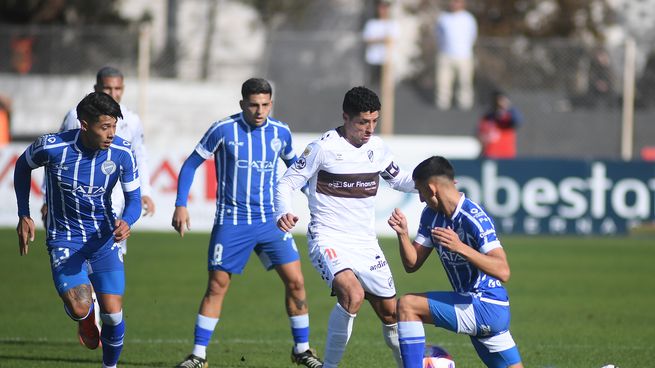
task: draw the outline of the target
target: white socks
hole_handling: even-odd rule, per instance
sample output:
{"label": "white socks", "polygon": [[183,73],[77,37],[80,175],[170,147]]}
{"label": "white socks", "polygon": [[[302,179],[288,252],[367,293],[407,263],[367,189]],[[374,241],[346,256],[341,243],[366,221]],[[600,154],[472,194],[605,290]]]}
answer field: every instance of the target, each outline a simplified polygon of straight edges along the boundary
{"label": "white socks", "polygon": [[391,349],[398,368],[403,368],[403,366],[398,335],[398,323],[393,324],[389,325],[382,324],[382,330],[384,339],[387,346]]}
{"label": "white socks", "polygon": [[324,358],[324,368],[335,368],[341,360],[347,344],[352,332],[353,322],[357,314],[351,314],[344,309],[341,305],[337,303],[330,314],[328,325],[328,332],[325,349]]}

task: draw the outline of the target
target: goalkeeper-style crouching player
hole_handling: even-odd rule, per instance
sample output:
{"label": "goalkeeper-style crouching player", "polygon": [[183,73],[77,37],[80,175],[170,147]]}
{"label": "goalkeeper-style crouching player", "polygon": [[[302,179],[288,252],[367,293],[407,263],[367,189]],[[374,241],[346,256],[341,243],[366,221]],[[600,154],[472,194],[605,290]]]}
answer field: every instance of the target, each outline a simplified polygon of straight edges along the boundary
{"label": "goalkeeper-style crouching player", "polygon": [[[125,329],[122,308],[122,297],[125,286],[124,267],[119,243],[130,236],[130,228],[139,218],[141,211],[140,185],[136,162],[128,142],[115,135],[117,119],[122,117],[120,106],[108,95],[102,92],[95,92],[86,96],[77,106],[77,115],[81,124],[80,129],[42,136],[29,146],[16,162],[14,184],[17,198],[19,219],[17,229],[20,254],[26,255],[35,233],[35,224],[30,216],[29,199],[31,170],[45,165],[48,211],[46,227],[47,236],[46,240],[54,284],[64,304],[65,311],[78,325],[79,341],[89,349],[96,349],[102,340],[103,367],[116,367],[122,348]],[[121,219],[117,219],[111,209],[111,191],[119,180],[121,183],[125,199],[125,208]],[[96,326],[91,293],[91,284],[98,297],[102,332]],[[88,274],[87,261],[93,272]]]}

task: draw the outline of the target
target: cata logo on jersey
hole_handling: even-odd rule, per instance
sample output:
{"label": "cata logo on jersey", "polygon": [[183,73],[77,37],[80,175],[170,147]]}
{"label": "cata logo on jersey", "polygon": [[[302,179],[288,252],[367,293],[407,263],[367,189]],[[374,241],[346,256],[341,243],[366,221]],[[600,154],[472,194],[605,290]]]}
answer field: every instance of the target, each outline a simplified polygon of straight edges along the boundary
{"label": "cata logo on jersey", "polygon": [[93,197],[102,196],[106,192],[104,187],[100,186],[78,185],[74,186],[70,183],[60,182],[59,185],[60,189],[64,191],[75,193],[75,194],[87,197]]}
{"label": "cata logo on jersey", "polygon": [[275,168],[273,161],[263,160],[257,160],[253,161],[243,160],[236,160],[236,166],[241,169],[246,169],[251,168],[256,170],[259,172],[272,172]]}

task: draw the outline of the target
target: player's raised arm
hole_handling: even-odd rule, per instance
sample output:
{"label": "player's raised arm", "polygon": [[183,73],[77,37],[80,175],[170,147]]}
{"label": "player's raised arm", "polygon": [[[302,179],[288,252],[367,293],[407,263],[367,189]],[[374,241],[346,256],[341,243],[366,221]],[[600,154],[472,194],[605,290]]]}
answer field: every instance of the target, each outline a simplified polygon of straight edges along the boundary
{"label": "player's raised arm", "polygon": [[196,169],[206,160],[195,150],[185,161],[180,170],[178,181],[177,193],[174,212],[171,225],[183,238],[185,231],[190,230],[191,221],[186,207],[189,193],[192,184]]}
{"label": "player's raised arm", "polygon": [[407,220],[403,212],[396,207],[388,220],[388,224],[397,234],[401,259],[406,272],[411,273],[419,269],[431,253],[431,248],[425,247],[418,243],[410,240]]}

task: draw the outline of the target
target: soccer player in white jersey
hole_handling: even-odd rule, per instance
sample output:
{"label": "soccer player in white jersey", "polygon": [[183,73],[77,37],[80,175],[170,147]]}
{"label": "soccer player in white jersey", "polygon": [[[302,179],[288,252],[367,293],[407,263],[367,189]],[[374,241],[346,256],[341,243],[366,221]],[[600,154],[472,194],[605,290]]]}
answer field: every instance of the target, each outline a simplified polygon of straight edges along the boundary
{"label": "soccer player in white jersey", "polygon": [[[81,121],[81,128],[42,136],[29,146],[16,162],[14,178],[19,220],[17,228],[20,254],[27,255],[30,241],[34,240],[35,224],[30,217],[29,200],[31,171],[44,165],[48,192],[47,237],[46,241],[54,284],[64,304],[66,313],[77,322],[80,342],[89,349],[96,349],[102,340],[103,367],[116,367],[122,348],[125,329],[122,310],[122,302],[125,285],[123,261],[119,243],[130,235],[130,227],[137,221],[141,212],[140,187],[137,167],[129,142],[115,135],[117,121],[121,116],[120,106],[108,94],[95,92],[86,96],[77,106],[77,113]],[[111,211],[111,191],[120,179],[126,206],[120,219]],[[98,295],[102,333],[97,329],[91,292],[91,284]],[[89,274],[86,266],[88,262],[94,272]]]}
{"label": "soccer player in white jersey", "polygon": [[455,332],[468,335],[479,356],[487,367],[498,368],[519,368],[523,367],[518,349],[509,331],[510,311],[508,294],[502,284],[510,279],[510,269],[505,253],[497,236],[493,222],[482,208],[456,189],[454,169],[448,160],[439,156],[434,156],[423,161],[414,169],[413,176],[421,201],[427,204],[422,213],[417,236],[413,242],[409,238],[407,221],[400,209],[395,209],[387,223],[397,232],[402,262],[406,271],[411,273],[419,269],[432,252],[438,255],[454,291],[436,291],[406,294],[398,301],[399,334],[404,368],[422,368],[425,343],[424,322]]}
{"label": "soccer player in white jersey", "polygon": [[343,103],[343,125],[327,132],[318,140],[310,144],[295,164],[288,169],[278,184],[275,200],[279,229],[289,232],[299,220],[291,206],[292,191],[301,187],[308,181],[310,216],[308,231],[309,254],[315,269],[319,272],[337,298],[337,303],[330,314],[324,359],[324,367],[336,367],[340,361],[351,333],[354,319],[364,300],[368,300],[382,322],[382,329],[385,341],[392,350],[397,363],[401,367],[397,330],[395,288],[391,271],[377,240],[374,227],[374,207],[380,176],[393,188],[405,192],[413,192],[414,184],[409,173],[400,170],[393,160],[392,154],[382,140],[374,134],[381,106],[377,94],[364,87],[354,87],[346,93]]}
{"label": "soccer player in white jersey", "polygon": [[206,133],[181,168],[172,225],[182,236],[190,226],[190,218],[186,207],[188,195],[196,168],[214,154],[218,185],[217,190],[217,210],[208,250],[208,263],[209,277],[206,292],[202,300],[196,320],[193,352],[177,367],[196,368],[207,367],[206,349],[220,316],[223,300],[228,290],[232,274],[242,272],[252,251],[257,254],[267,270],[275,268],[285,286],[285,303],[294,343],[291,353],[291,362],[313,368],[322,367],[322,363],[309,346],[309,319],[304,282],[298,252],[292,236],[279,230],[275,225],[273,196],[277,177],[278,158],[282,159],[288,167],[297,160],[292,148],[291,133],[287,124],[269,117],[272,106],[272,88],[266,80],[252,77],[243,83],[241,91],[240,112],[213,124]]}
{"label": "soccer player in white jersey", "polygon": [[[122,73],[117,69],[106,65],[98,71],[96,77],[95,91],[107,93],[118,103],[123,117],[117,124],[116,135],[130,142],[135,157],[138,165],[141,190],[141,199],[144,216],[154,215],[155,205],[151,197],[151,190],[147,151],[145,146],[143,128],[139,116],[121,103],[124,90],[124,78]],[[65,117],[60,127],[59,132],[80,128],[80,122],[77,115],[76,108],[72,108]],[[113,211],[119,215],[123,212],[124,204],[122,193],[118,187],[113,193],[112,197]],[[44,225],[46,221],[45,216],[47,212],[47,203],[44,204],[41,210]],[[126,241],[121,241],[121,248],[124,254],[127,252]]]}

